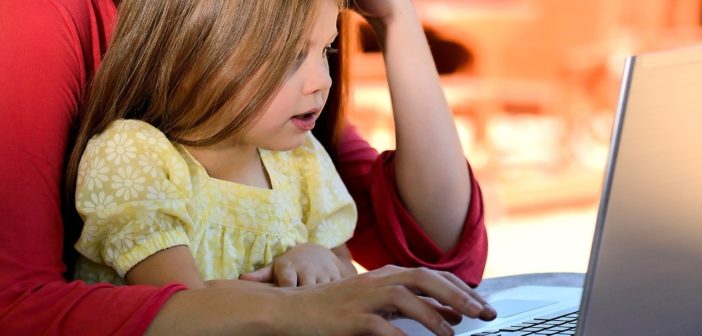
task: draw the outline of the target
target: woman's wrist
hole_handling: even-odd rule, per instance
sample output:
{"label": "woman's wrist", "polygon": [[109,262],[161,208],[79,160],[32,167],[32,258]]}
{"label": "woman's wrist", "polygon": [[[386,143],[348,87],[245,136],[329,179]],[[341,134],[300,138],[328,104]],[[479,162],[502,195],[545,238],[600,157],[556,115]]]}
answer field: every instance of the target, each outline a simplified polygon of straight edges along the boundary
{"label": "woman's wrist", "polygon": [[306,295],[302,295],[305,291],[300,289],[304,287],[287,287],[285,288],[276,288],[277,292],[273,306],[268,309],[268,320],[271,324],[267,329],[273,330],[275,335],[301,335],[310,334],[313,332],[307,328],[314,328],[313,324],[318,316],[308,316],[310,305],[305,302]]}
{"label": "woman's wrist", "polygon": [[277,335],[286,334],[286,327],[294,325],[290,320],[289,313],[295,309],[291,299],[285,299],[289,296],[283,289],[255,285],[245,281],[239,281],[229,288],[211,288],[184,290],[173,294],[169,300],[162,306],[159,312],[147,330],[146,335],[167,335],[171,334],[188,335],[217,334],[257,335]]}
{"label": "woman's wrist", "polygon": [[398,0],[392,1],[392,5],[387,6],[393,9],[387,11],[384,16],[378,17],[370,17],[366,16],[366,19],[375,32],[380,44],[384,46],[386,44],[386,40],[390,31],[396,31],[401,32],[405,31],[410,27],[416,26],[421,28],[421,24],[415,8],[411,1],[407,0]]}
{"label": "woman's wrist", "polygon": [[[410,0],[383,0],[368,6],[367,11],[364,8],[356,9],[371,25],[375,29],[385,28],[394,24],[396,19],[414,11],[414,6]],[[365,0],[368,1],[378,1],[376,0]]]}

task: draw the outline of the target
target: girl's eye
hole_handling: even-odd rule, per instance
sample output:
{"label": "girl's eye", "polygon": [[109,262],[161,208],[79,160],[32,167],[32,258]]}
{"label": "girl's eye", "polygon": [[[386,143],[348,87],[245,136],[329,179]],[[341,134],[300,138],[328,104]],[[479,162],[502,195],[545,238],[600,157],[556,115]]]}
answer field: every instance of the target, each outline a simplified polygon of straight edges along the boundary
{"label": "girl's eye", "polygon": [[333,48],[330,46],[326,46],[323,51],[324,58],[325,57],[326,57],[330,54],[335,54],[339,52],[339,49]]}
{"label": "girl's eye", "polygon": [[292,68],[293,69],[295,70],[300,67],[302,63],[303,63],[307,56],[307,52],[306,51],[299,54],[298,54],[293,63]]}

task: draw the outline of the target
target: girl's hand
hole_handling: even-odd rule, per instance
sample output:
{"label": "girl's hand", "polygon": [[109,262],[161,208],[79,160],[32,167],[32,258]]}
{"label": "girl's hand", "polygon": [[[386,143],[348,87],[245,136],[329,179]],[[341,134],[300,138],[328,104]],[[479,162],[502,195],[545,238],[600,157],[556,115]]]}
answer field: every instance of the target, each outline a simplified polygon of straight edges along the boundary
{"label": "girl's hand", "polygon": [[275,258],[271,264],[253,272],[241,275],[238,279],[243,280],[274,283],[281,287],[293,287],[320,284],[340,280],[340,279],[354,274],[349,270],[355,270],[348,258],[338,257],[330,250],[322,246],[312,243],[304,243],[296,246],[290,249],[283,254]]}

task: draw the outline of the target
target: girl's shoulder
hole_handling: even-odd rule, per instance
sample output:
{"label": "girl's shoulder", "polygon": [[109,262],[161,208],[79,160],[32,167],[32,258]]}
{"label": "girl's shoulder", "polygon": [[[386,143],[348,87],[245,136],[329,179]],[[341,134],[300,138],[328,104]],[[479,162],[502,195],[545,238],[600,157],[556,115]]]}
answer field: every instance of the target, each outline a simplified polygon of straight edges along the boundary
{"label": "girl's shoulder", "polygon": [[135,137],[140,135],[152,137],[156,140],[163,140],[168,141],[164,133],[155,127],[148,123],[140,120],[132,119],[119,119],[112,122],[103,132],[95,137],[104,139],[118,137],[120,136]]}
{"label": "girl's shoulder", "polygon": [[113,122],[101,133],[92,138],[90,142],[112,142],[125,143],[142,144],[148,146],[166,147],[165,145],[171,146],[170,142],[167,138],[165,134],[153,126],[141,120],[127,119],[118,119]]}
{"label": "girl's shoulder", "polygon": [[150,124],[136,120],[124,120],[120,119],[113,122],[102,132],[90,139],[81,157],[78,172],[77,190],[94,193],[97,188],[102,188],[104,192],[113,192],[126,201],[132,194],[123,197],[125,190],[112,190],[121,185],[119,181],[129,181],[129,185],[142,191],[149,186],[156,188],[175,188],[188,194],[191,189],[189,171],[187,163],[174,144],[170,142],[164,134]]}
{"label": "girl's shoulder", "polygon": [[106,154],[113,154],[125,156],[136,155],[137,153],[146,154],[153,154],[160,157],[164,157],[178,154],[177,150],[168,139],[165,134],[153,126],[143,121],[130,119],[118,119],[113,122],[101,133],[93,137],[88,143],[86,149],[86,153],[100,150]]}

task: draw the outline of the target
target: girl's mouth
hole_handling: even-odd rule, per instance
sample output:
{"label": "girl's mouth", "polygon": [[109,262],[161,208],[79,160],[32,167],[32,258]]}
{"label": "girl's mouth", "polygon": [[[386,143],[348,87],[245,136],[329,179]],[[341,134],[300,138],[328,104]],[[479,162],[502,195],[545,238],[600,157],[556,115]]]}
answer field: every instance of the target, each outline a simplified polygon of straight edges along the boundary
{"label": "girl's mouth", "polygon": [[308,131],[313,129],[315,125],[316,118],[316,114],[317,113],[313,112],[306,113],[294,116],[291,119],[294,125],[300,129],[304,131]]}

